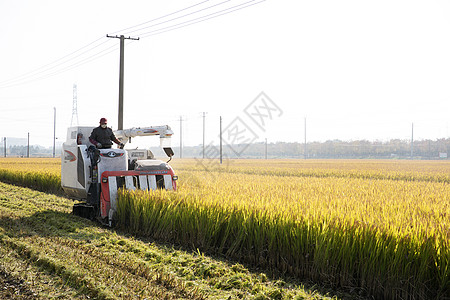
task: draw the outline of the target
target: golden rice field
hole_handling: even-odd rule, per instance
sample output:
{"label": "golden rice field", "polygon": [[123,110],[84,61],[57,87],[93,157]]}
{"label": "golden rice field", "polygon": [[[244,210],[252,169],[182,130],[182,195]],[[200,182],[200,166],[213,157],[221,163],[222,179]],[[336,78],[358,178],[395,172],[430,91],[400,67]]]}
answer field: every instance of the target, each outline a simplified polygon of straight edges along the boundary
{"label": "golden rice field", "polygon": [[[256,266],[281,272],[339,288],[359,290],[377,299],[447,299],[450,294],[450,161],[325,160],[232,160],[220,165],[213,161],[186,160],[175,160],[172,164],[179,178],[177,192],[122,192],[119,201],[118,226],[136,234],[188,245],[207,252],[219,254]],[[0,159],[0,178],[30,183],[44,190],[47,177],[50,190],[59,174],[59,160],[28,160]],[[11,172],[22,175],[11,176]]]}
{"label": "golden rice field", "polygon": [[[414,237],[418,239],[426,239],[437,235],[450,238],[450,184],[441,182],[386,180],[366,179],[347,177],[309,177],[297,176],[293,168],[292,175],[264,175],[271,172],[260,162],[254,162],[255,167],[249,170],[254,174],[238,173],[236,167],[233,172],[219,171],[197,173],[187,171],[185,166],[179,173],[181,178],[176,197],[188,198],[206,205],[219,205],[224,208],[241,209],[252,211],[263,211],[267,216],[276,217],[291,218],[295,221],[305,219],[313,221],[325,220],[329,223],[347,221],[349,225],[357,224],[364,227],[373,227],[390,233],[397,237]],[[450,174],[450,164],[447,164],[447,174]],[[436,173],[438,178],[442,178],[441,173]],[[363,172],[360,164],[359,171]],[[444,166],[440,166],[443,173]],[[341,170],[345,170],[341,164]]]}

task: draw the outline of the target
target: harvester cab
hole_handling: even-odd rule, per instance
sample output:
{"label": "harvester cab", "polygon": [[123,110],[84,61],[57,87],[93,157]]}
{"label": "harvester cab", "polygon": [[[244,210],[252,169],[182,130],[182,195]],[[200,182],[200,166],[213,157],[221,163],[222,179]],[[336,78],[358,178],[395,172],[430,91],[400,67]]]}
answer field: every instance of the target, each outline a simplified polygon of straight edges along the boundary
{"label": "harvester cab", "polygon": [[[153,153],[146,149],[98,149],[89,142],[89,137],[94,127],[82,126],[68,128],[66,141],[63,145],[61,159],[61,182],[64,192],[74,200],[81,200],[73,206],[73,214],[92,219],[98,219],[102,222],[112,226],[117,208],[117,193],[120,188],[150,190],[162,189],[175,190],[177,177],[168,162],[155,159]],[[169,126],[155,126],[157,127],[136,128],[115,131],[115,136],[125,144],[133,137],[159,135],[162,148],[171,160],[173,152],[170,146],[170,138],[173,133]]]}

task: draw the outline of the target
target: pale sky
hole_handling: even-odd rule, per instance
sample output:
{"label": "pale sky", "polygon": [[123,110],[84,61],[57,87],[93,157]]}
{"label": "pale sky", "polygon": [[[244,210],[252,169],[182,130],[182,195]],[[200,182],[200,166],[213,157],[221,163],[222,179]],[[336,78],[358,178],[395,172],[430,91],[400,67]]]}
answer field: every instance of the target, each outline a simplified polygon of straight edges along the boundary
{"label": "pale sky", "polygon": [[[56,137],[63,142],[72,118],[73,85],[77,84],[78,114],[79,125],[97,126],[101,117],[108,118],[110,126],[117,130],[119,66],[119,39],[107,38],[105,34],[139,37],[139,41],[125,41],[124,128],[169,124],[175,132],[172,145],[176,147],[180,144],[180,115],[183,120],[183,145],[188,146],[202,144],[202,113],[206,112],[206,143],[218,143],[219,116],[223,116],[223,129],[238,118],[254,133],[255,141],[304,142],[304,121],[306,117],[308,141],[345,140],[369,140],[410,139],[414,122],[414,139],[449,138],[450,86],[450,7],[449,1],[337,1],[259,0],[199,1],[46,1],[0,0],[0,137],[26,137],[29,131],[31,144],[53,145],[53,114],[56,107]],[[261,128],[244,113],[262,91],[279,109]],[[141,138],[138,143],[158,144],[156,138]]]}

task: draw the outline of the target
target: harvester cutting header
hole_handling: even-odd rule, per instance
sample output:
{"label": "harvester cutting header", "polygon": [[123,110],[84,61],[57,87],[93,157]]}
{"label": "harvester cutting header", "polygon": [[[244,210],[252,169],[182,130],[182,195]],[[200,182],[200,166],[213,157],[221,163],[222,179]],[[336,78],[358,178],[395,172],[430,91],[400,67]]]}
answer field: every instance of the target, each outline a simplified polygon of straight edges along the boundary
{"label": "harvester cutting header", "polygon": [[97,219],[112,226],[117,208],[117,192],[121,187],[132,190],[138,189],[149,190],[163,189],[176,190],[176,181],[177,177],[168,162],[155,159],[152,152],[146,149],[123,149],[124,145],[134,137],[143,136],[160,136],[160,145],[170,160],[174,154],[169,143],[173,132],[168,125],[118,130],[113,132],[113,137],[118,139],[114,141],[119,144],[119,148],[115,149],[111,148],[112,143],[103,145],[93,139],[95,127],[85,126],[69,127],[66,141],[63,145],[61,158],[62,162],[61,178],[62,188],[71,198],[83,201],[74,205],[73,210],[74,214],[93,219]]}

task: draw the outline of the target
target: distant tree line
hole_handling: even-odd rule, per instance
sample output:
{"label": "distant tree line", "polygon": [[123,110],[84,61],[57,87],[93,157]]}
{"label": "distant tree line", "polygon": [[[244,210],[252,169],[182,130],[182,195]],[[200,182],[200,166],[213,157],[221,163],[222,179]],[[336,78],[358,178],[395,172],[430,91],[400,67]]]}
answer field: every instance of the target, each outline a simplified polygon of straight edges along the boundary
{"label": "distant tree line", "polygon": [[[351,141],[331,140],[323,142],[310,142],[305,145],[304,143],[289,143],[283,142],[269,143],[261,142],[257,143],[231,146],[227,145],[223,145],[223,156],[230,158],[266,158],[266,154],[268,158],[307,158],[311,159],[316,158],[330,159],[349,158],[369,158],[400,159],[404,158],[425,159],[445,159],[445,155],[450,156],[450,139],[426,140],[420,140],[414,141],[412,147],[410,141],[406,140],[394,139],[386,142],[361,140]],[[190,157],[203,158],[203,147],[200,145],[192,147],[183,147],[183,157]],[[212,146],[205,147],[205,158],[219,158],[220,149],[218,145]],[[179,148],[175,147],[176,156],[179,156]]]}
{"label": "distant tree line", "polygon": [[[6,156],[23,157],[27,157],[28,153],[30,157],[48,157],[53,155],[53,147],[47,148],[37,145],[30,146],[28,150],[28,146],[12,145],[8,145],[6,151]],[[56,148],[55,153],[57,156],[61,156],[60,155],[61,148]],[[1,147],[0,152],[0,156],[4,158],[4,147]]]}
{"label": "distant tree line", "polygon": [[[280,158],[321,159],[358,158],[401,159],[411,158],[418,159],[449,159],[450,155],[450,138],[444,139],[433,140],[420,140],[414,141],[412,147],[410,141],[406,140],[394,139],[386,142],[361,140],[351,141],[331,140],[323,142],[308,142],[305,147],[305,143],[290,143],[282,142],[270,143],[260,142],[249,144],[234,145],[232,146],[223,144],[223,157],[232,158],[266,158]],[[183,147],[182,153],[184,158],[203,158],[203,145],[195,146]],[[48,157],[52,156],[53,151],[52,147],[47,148],[36,145],[32,145],[29,150],[30,157]],[[6,152],[7,156],[12,156],[27,157],[27,146],[9,145]],[[205,158],[219,158],[220,153],[220,149],[218,145],[209,144],[205,148]],[[174,147],[175,158],[179,158],[180,152],[179,147]],[[55,152],[56,156],[60,156],[61,148],[57,146]],[[0,155],[4,157],[4,148],[1,148]]]}

